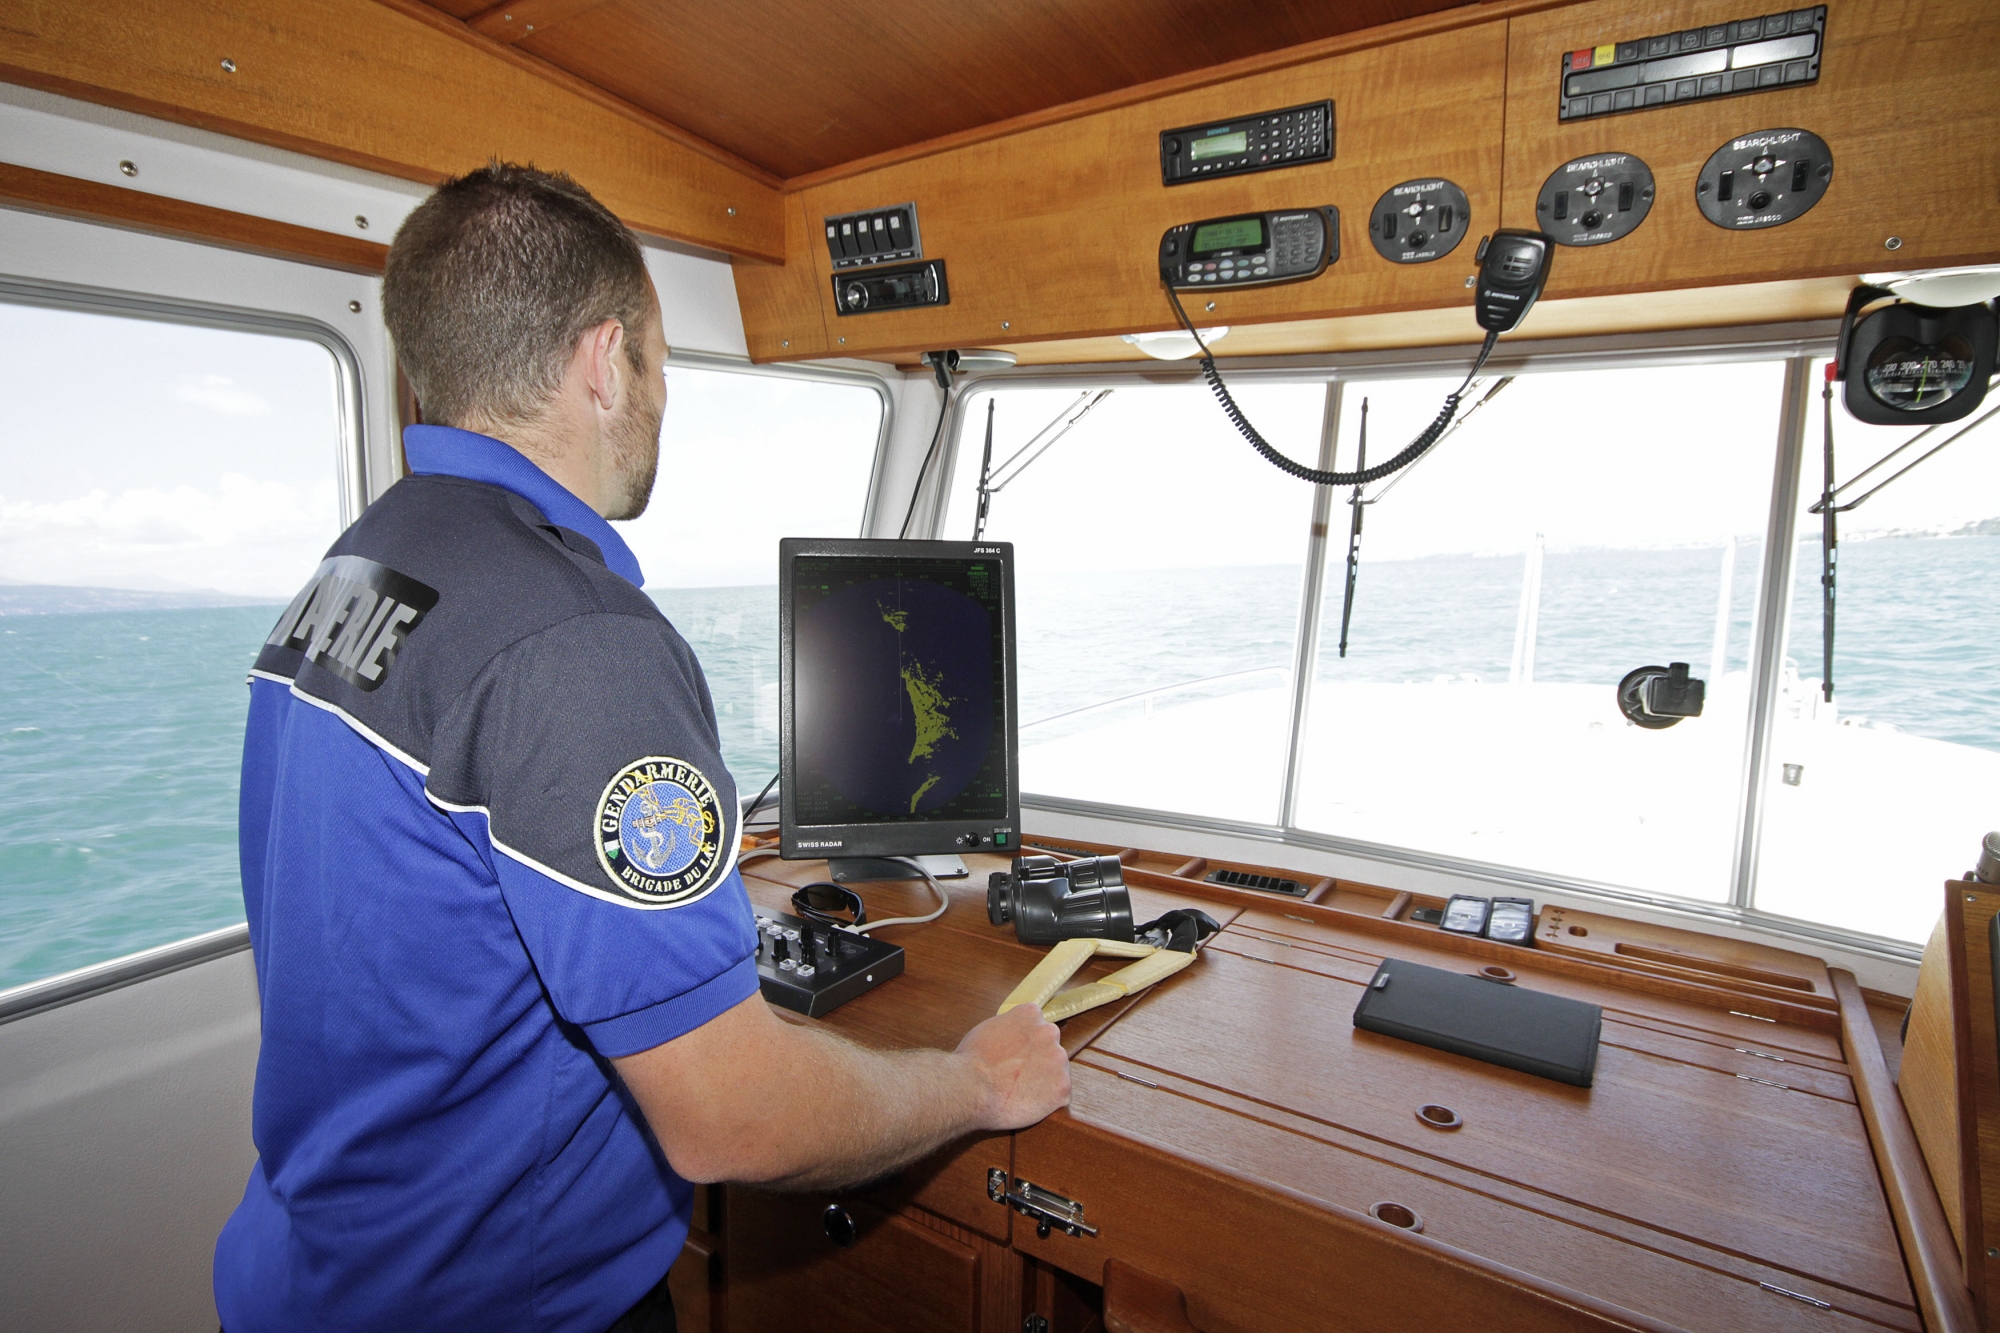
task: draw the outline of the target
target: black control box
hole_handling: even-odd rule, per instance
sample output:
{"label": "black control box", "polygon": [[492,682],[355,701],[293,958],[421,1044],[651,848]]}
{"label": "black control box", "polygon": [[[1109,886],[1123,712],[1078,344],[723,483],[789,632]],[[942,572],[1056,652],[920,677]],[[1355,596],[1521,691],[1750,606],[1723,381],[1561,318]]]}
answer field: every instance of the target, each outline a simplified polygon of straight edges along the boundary
{"label": "black control box", "polygon": [[1160,133],[1160,154],[1163,185],[1170,186],[1220,176],[1264,171],[1328,161],[1334,157],[1334,103],[1328,100],[1305,105],[1261,112],[1225,121],[1166,130]]}
{"label": "black control box", "polygon": [[823,1016],[844,1003],[904,972],[904,948],[856,933],[781,913],[759,913],[755,916],[759,939],[756,965],[763,997],[771,1003],[812,1018]]}
{"label": "black control box", "polygon": [[840,316],[948,304],[950,300],[944,260],[934,259],[915,264],[835,272],[832,276],[836,313]]}

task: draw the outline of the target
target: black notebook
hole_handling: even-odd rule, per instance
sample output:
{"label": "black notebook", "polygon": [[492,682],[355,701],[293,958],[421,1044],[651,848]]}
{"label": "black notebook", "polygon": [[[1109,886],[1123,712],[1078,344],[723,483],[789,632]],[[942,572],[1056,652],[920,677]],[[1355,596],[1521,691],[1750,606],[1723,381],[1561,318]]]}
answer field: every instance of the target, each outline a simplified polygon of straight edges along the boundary
{"label": "black notebook", "polygon": [[1354,1011],[1354,1026],[1581,1087],[1591,1086],[1597,1055],[1602,1012],[1600,1006],[1393,958],[1384,960]]}

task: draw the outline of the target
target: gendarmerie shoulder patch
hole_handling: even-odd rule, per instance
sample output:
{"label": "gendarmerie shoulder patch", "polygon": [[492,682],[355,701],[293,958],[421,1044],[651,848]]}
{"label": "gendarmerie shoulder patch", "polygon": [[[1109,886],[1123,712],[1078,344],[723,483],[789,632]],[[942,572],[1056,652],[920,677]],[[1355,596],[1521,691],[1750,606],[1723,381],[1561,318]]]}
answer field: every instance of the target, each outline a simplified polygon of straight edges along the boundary
{"label": "gendarmerie shoulder patch", "polygon": [[599,860],[615,885],[635,903],[653,907],[681,905],[701,897],[720,883],[727,869],[727,823],[715,787],[697,767],[677,758],[655,756],[637,760],[620,771],[607,785],[597,807],[593,832]]}

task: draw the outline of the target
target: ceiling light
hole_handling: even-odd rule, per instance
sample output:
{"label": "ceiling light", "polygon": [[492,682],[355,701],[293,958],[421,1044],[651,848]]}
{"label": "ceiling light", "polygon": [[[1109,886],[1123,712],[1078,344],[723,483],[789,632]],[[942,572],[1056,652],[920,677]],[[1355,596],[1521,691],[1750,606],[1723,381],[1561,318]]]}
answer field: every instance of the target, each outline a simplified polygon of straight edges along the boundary
{"label": "ceiling light", "polygon": [[1866,283],[1887,288],[1898,296],[1915,303],[1935,308],[1950,308],[1978,303],[2000,296],[2000,266],[1987,265],[1871,275],[1862,278]]}
{"label": "ceiling light", "polygon": [[[1122,335],[1122,340],[1148,355],[1160,360],[1179,360],[1197,355],[1200,349],[1194,337],[1185,330],[1175,330]],[[1228,334],[1228,325],[1200,330],[1202,342],[1212,344]]]}

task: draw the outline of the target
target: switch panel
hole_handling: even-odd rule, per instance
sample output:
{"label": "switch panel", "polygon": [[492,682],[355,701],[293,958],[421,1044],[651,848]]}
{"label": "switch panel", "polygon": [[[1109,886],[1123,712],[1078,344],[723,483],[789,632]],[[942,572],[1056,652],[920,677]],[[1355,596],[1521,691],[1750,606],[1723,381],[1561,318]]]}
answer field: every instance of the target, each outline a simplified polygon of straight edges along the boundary
{"label": "switch panel", "polygon": [[923,252],[918,228],[916,204],[911,202],[902,205],[824,218],[827,245],[834,270],[884,263],[903,262],[922,258]]}
{"label": "switch panel", "polygon": [[1567,121],[1741,93],[1766,91],[1815,83],[1819,77],[1827,10],[1820,6],[1624,41],[1586,45],[1560,56],[1558,118]]}
{"label": "switch panel", "polygon": [[1716,150],[1701,170],[1696,182],[1696,203],[1710,222],[1731,231],[1767,228],[1790,222],[1813,208],[1829,188],[1833,173],[1832,153],[1824,141],[1809,131],[1787,128],[1761,131],[1738,136]]}
{"label": "switch panel", "polygon": [[1622,239],[1640,226],[1648,214],[1655,195],[1654,177],[1646,163],[1628,153],[1600,153],[1572,160],[1555,169],[1543,186],[1537,200],[1537,223],[1560,245],[1581,247],[1599,245]]}
{"label": "switch panel", "polygon": [[1453,182],[1438,177],[1404,182],[1391,188],[1378,200],[1370,216],[1370,239],[1379,255],[1397,264],[1427,263],[1451,254],[1469,230],[1469,204],[1465,192]]}

